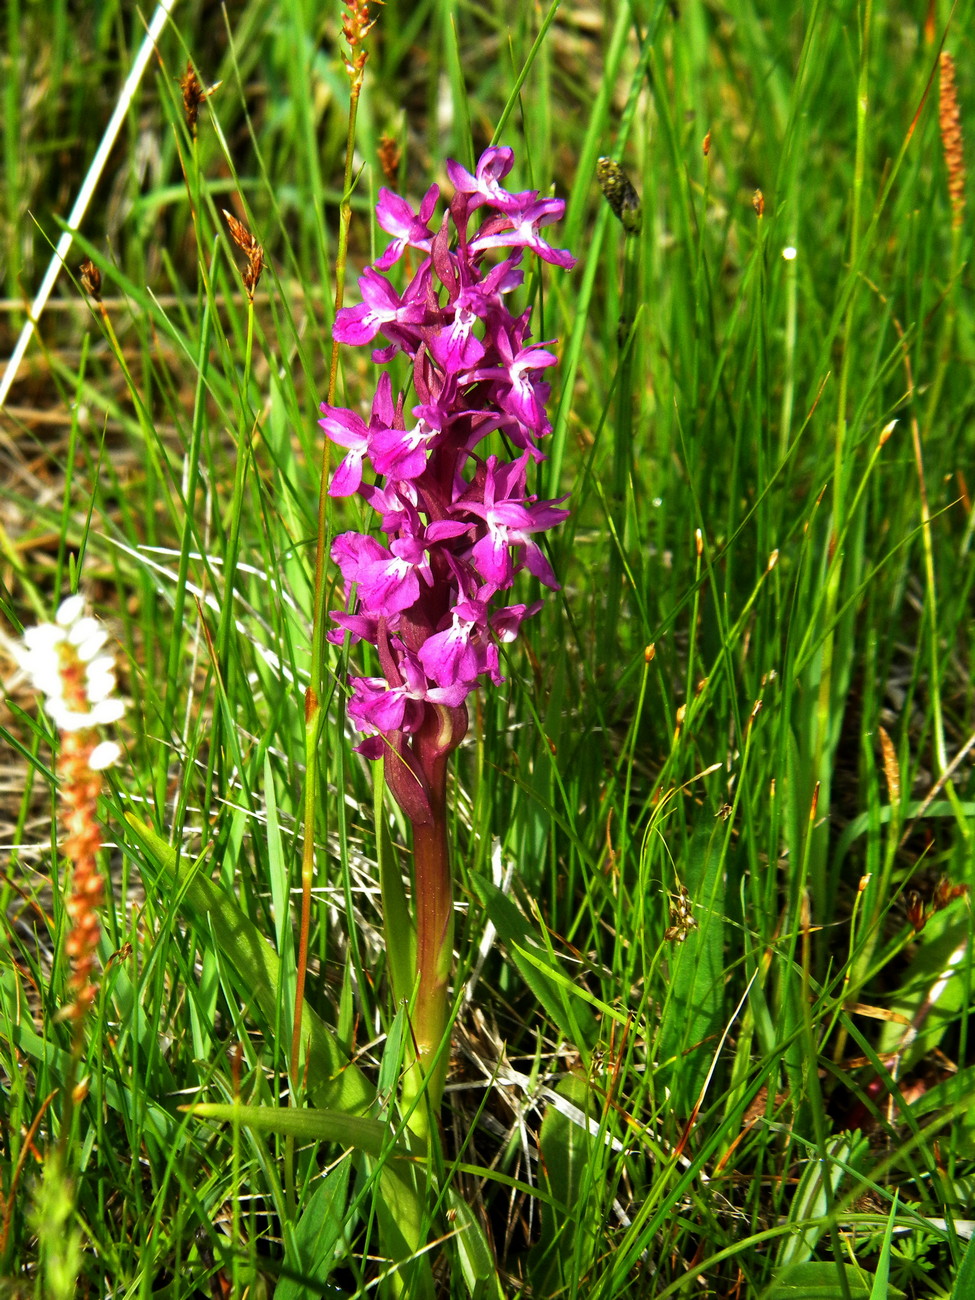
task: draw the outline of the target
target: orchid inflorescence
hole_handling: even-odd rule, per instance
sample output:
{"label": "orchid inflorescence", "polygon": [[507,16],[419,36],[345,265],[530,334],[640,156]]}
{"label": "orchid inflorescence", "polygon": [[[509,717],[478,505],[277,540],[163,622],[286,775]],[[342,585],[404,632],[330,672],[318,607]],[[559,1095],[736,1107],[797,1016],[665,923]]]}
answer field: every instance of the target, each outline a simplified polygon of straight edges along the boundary
{"label": "orchid inflorescence", "polygon": [[[352,612],[333,612],[335,643],[347,633],[376,647],[383,677],[352,677],[349,716],[368,736],[357,749],[369,758],[385,757],[389,788],[415,825],[430,821],[431,769],[462,741],[467,725],[466,699],[483,677],[500,684],[499,645],[513,641],[523,620],[540,609],[541,602],[502,605],[497,599],[525,568],[545,585],[557,589],[556,576],[534,537],[568,517],[559,500],[538,500],[526,488],[530,465],[545,458],[536,444],[552,430],[545,408],[550,386],[539,376],[558,359],[545,345],[530,343],[529,310],[513,316],[504,299],[525,279],[520,263],[526,250],[563,269],[575,265],[573,256],[548,244],[538,231],[563,215],[564,202],[532,191],[509,193],[500,184],[514,163],[512,150],[495,146],[484,151],[473,174],[452,160],[445,165],[456,191],[438,228],[431,224],[440,189],[431,185],[416,212],[404,198],[381,188],[376,211],[379,224],[394,240],[359,282],[362,303],[337,312],[334,339],[359,346],[383,335],[388,345],[373,351],[374,362],[386,365],[401,353],[411,360],[415,402],[406,413],[404,393],[394,399],[388,371],[379,379],[368,424],[352,410],[323,404],[321,424],[329,438],[347,451],[328,488],[333,498],[359,494],[379,514],[386,541],[351,531],[336,537],[331,553],[356,601]],[[384,275],[410,249],[424,257],[401,294]],[[481,443],[495,432],[512,455],[482,454]],[[491,250],[504,250],[503,260],[491,262]],[[367,461],[377,479],[363,480]]]}

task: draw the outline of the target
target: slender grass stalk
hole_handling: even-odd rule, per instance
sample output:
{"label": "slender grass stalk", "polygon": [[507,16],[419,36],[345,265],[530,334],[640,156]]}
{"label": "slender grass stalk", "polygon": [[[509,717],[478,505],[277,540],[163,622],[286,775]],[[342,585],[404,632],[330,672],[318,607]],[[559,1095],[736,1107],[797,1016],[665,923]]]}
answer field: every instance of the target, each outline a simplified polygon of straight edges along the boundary
{"label": "slender grass stalk", "polygon": [[177,0],[157,0],[146,34],[122,88],[113,113],[66,221],[66,227],[59,239],[40,286],[32,302],[26,323],[0,378],[0,409],[4,405],[40,319],[108,160],[139,84],[152,57],[155,46]]}
{"label": "slender grass stalk", "polygon": [[[837,618],[844,578],[844,556],[837,539],[848,523],[847,498],[850,384],[855,351],[852,345],[855,330],[857,293],[854,289],[848,301],[843,330],[844,345],[837,389],[837,405],[831,481],[830,533],[826,551],[824,633],[817,664],[818,696],[811,739],[812,773],[823,808],[831,807],[832,787],[832,757],[836,743],[836,693],[845,668],[835,662],[838,648]],[[859,61],[857,87],[856,144],[849,218],[849,274],[856,275],[860,256],[869,117],[869,87],[873,2],[866,0],[858,15],[859,33]],[[814,834],[811,881],[814,910],[818,920],[827,916],[831,901],[827,896],[825,861],[827,845],[825,831]]]}
{"label": "slender grass stalk", "polygon": [[[291,1049],[291,1074],[293,1088],[298,1086],[299,1075],[301,1019],[306,985],[312,896],[315,868],[315,830],[318,810],[320,755],[324,724],[322,701],[326,640],[326,540],[328,532],[330,460],[327,440],[323,447],[319,493],[313,595],[312,652],[310,679],[305,698],[305,758],[304,827],[301,872],[301,907],[295,1004]],[[334,309],[337,315],[343,304],[353,181],[356,122],[367,54],[363,44],[375,20],[369,20],[367,0],[348,0],[343,29],[351,55],[345,60],[350,86],[343,189],[339,212],[339,229],[335,270]],[[338,343],[333,339],[330,357],[327,403],[334,401],[338,369]]]}
{"label": "slender grass stalk", "polygon": [[641,287],[641,252],[642,206],[637,193],[619,163],[604,157],[597,166],[597,174],[606,199],[623,228],[624,258],[622,276],[621,307],[617,336],[619,359],[616,383],[616,412],[613,430],[614,453],[609,508],[615,521],[614,533],[618,544],[611,551],[607,588],[603,643],[600,652],[604,659],[610,658],[609,639],[614,636],[619,617],[623,575],[623,556],[629,554],[632,529],[628,528],[634,460],[634,438],[635,366],[638,332],[637,314]]}

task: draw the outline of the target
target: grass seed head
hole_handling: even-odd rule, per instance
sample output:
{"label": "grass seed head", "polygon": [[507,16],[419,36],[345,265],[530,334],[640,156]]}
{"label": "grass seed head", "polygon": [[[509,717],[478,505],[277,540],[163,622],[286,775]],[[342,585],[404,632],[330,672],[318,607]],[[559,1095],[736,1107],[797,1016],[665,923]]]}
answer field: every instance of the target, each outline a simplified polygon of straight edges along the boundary
{"label": "grass seed head", "polygon": [[956,86],[954,58],[949,52],[942,51],[939,64],[940,82],[939,121],[948,179],[948,190],[952,213],[952,229],[959,229],[964,221],[966,179],[960,111]]}

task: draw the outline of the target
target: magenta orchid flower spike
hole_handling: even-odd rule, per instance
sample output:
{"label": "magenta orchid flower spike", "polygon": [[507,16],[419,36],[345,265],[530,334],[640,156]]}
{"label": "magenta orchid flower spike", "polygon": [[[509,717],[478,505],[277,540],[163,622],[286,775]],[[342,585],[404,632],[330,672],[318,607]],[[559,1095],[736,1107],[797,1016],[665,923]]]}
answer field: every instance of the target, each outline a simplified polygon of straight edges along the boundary
{"label": "magenta orchid flower spike", "polygon": [[[515,161],[509,148],[488,148],[472,173],[450,160],[446,168],[456,192],[438,229],[431,226],[440,191],[432,185],[415,213],[406,200],[382,188],[376,211],[379,224],[394,240],[359,282],[362,302],[338,312],[333,337],[360,346],[381,336],[388,344],[373,353],[380,364],[403,352],[412,360],[415,404],[406,410],[403,393],[394,402],[388,372],[379,382],[368,423],[354,411],[323,405],[321,426],[345,454],[328,489],[333,497],[359,493],[379,513],[386,544],[366,535],[347,532],[336,539],[331,553],[356,601],[353,613],[334,613],[333,642],[349,633],[376,646],[383,678],[352,677],[351,719],[370,736],[357,749],[371,758],[385,757],[389,787],[414,824],[433,817],[431,779],[436,761],[459,744],[467,727],[465,700],[483,676],[500,683],[498,644],[514,639],[521,621],[539,606],[504,605],[502,597],[523,567],[551,589],[558,585],[536,537],[568,516],[556,501],[538,501],[525,486],[531,462],[544,459],[537,444],[551,429],[545,408],[550,386],[540,376],[558,360],[546,346],[530,342],[529,313],[512,315],[505,298],[522,283],[525,251],[562,268],[574,266],[574,257],[547,244],[538,229],[562,217],[565,203],[530,192],[508,193],[501,184]],[[419,267],[402,294],[382,275],[410,249],[421,255]],[[494,433],[518,453],[510,460],[479,453],[482,442]],[[487,262],[489,249],[504,251],[503,261]]]}
{"label": "magenta orchid flower spike", "polygon": [[[357,751],[384,764],[387,785],[413,826],[416,984],[412,1026],[418,1070],[408,1071],[405,1096],[417,1095],[423,1082],[433,1112],[442,1094],[453,925],[446,808],[447,762],[467,732],[467,698],[483,679],[501,683],[499,647],[516,639],[521,623],[542,604],[505,603],[505,595],[523,569],[551,589],[558,585],[538,538],[569,515],[560,501],[539,501],[528,489],[529,471],[544,457],[538,444],[552,429],[545,409],[550,385],[541,377],[558,360],[545,344],[530,342],[529,310],[515,316],[505,301],[523,282],[525,253],[568,270],[575,259],[547,243],[539,231],[563,215],[564,202],[530,191],[511,194],[501,186],[514,161],[510,148],[488,148],[471,173],[451,160],[446,169],[456,190],[439,225],[434,220],[440,189],[431,186],[416,213],[404,199],[382,188],[376,217],[393,242],[359,280],[361,303],[338,311],[333,338],[355,346],[383,340],[373,351],[374,362],[386,365],[402,353],[412,364],[412,395],[394,394],[388,371],[379,380],[368,421],[351,410],[323,404],[321,426],[344,454],[328,489],[333,498],[359,494],[379,515],[381,538],[349,531],[335,538],[331,553],[343,576],[349,610],[333,612],[332,642],[365,641],[375,647],[381,676],[351,677],[350,719],[366,736]],[[419,264],[402,293],[382,274],[410,254]]]}

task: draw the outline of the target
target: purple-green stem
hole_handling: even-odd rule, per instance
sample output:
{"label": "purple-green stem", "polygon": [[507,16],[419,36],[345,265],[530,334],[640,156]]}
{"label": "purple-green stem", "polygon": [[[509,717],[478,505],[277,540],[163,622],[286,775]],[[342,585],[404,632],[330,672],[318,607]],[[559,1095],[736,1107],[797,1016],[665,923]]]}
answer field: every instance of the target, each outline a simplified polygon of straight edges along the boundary
{"label": "purple-green stem", "polygon": [[449,982],[453,950],[453,919],[452,886],[447,829],[446,772],[449,755],[445,753],[435,761],[431,782],[432,821],[413,827],[414,879],[413,901],[416,919],[415,998],[412,1021],[416,1058],[404,1077],[403,1104],[407,1111],[422,1089],[426,1090],[410,1121],[413,1131],[427,1137],[429,1116],[436,1116],[439,1111],[449,1059],[449,1050],[440,1051],[447,1027],[449,1002]]}

